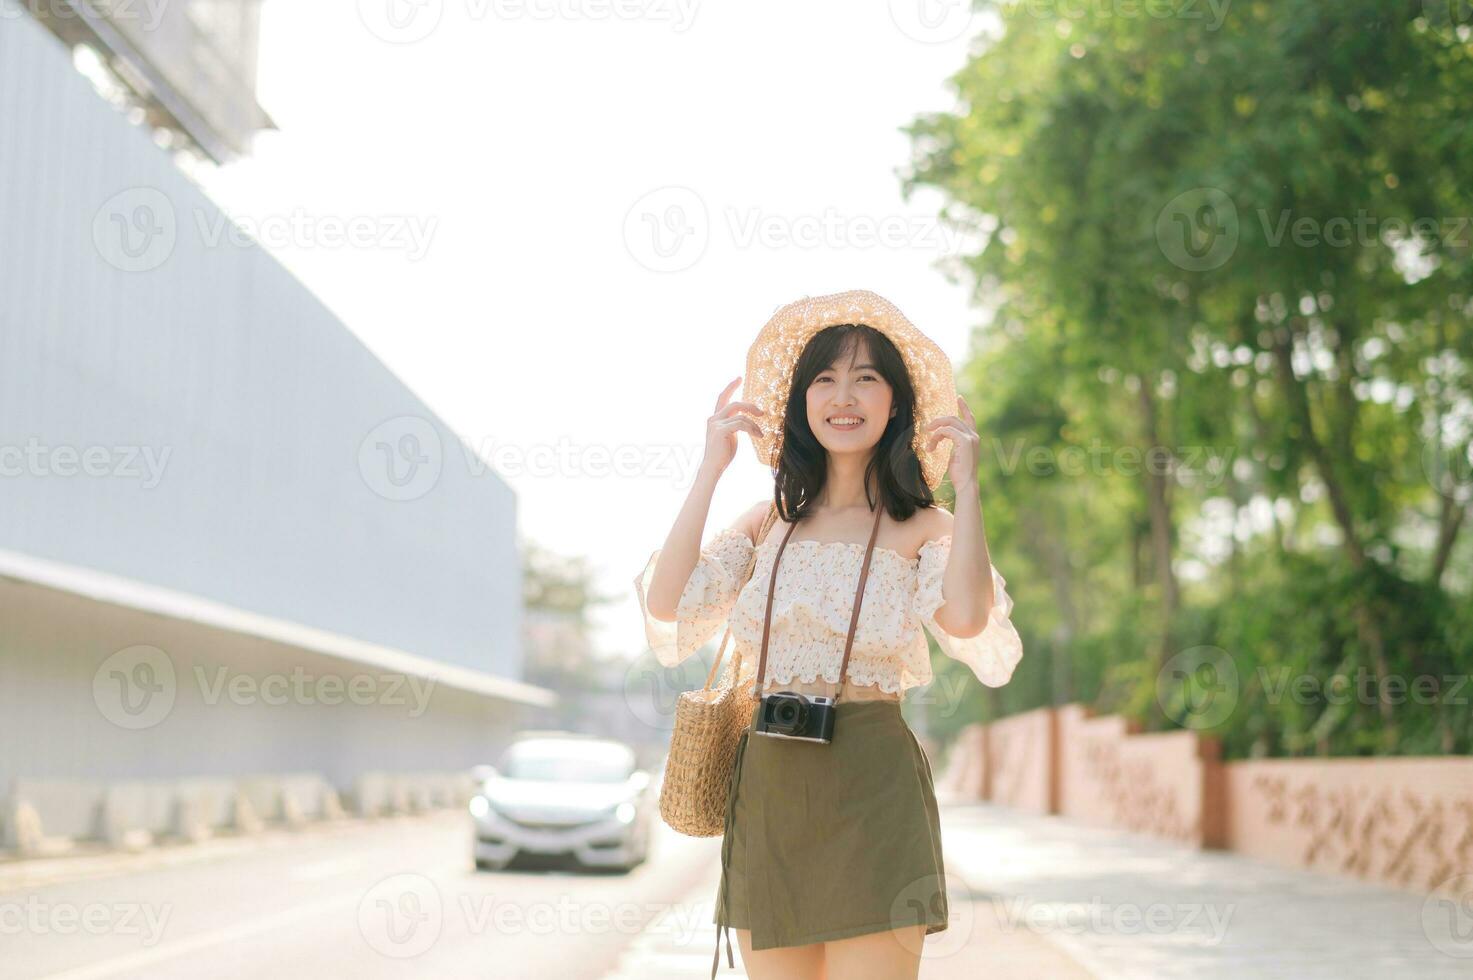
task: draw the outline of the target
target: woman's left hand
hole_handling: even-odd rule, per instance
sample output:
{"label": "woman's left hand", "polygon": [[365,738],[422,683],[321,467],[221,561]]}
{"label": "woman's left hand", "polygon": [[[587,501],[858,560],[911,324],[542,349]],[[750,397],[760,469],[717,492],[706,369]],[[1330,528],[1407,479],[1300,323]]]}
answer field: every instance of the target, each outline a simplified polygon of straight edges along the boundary
{"label": "woman's left hand", "polygon": [[976,429],[974,417],[963,396],[957,395],[958,415],[939,416],[925,426],[927,434],[925,445],[928,451],[933,450],[942,439],[949,439],[953,444],[948,467],[948,475],[955,490],[977,482],[980,459],[980,437]]}

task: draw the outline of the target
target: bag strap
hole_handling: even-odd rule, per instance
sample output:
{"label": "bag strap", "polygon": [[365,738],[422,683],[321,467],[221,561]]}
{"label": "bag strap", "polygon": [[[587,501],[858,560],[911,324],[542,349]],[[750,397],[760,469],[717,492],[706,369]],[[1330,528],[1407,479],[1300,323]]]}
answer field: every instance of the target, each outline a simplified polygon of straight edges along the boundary
{"label": "bag strap", "polygon": [[[878,503],[875,509],[875,521],[868,541],[859,579],[839,675],[839,690],[835,694],[836,703],[842,690],[856,630],[875,543],[884,507]],[[765,677],[774,593],[779,560],[793,531],[796,527],[796,521],[789,526],[774,558],[768,590],[761,655],[754,687],[754,695],[761,698],[761,686]]]}
{"label": "bag strap", "polygon": [[[749,581],[755,567],[757,545],[761,544],[770,529],[779,516],[777,508],[774,503],[770,508],[759,531],[753,547],[753,553],[747,564],[741,588]],[[710,690],[712,683],[716,676],[719,665],[725,654],[726,643],[732,633],[729,623],[719,646],[702,690]],[[733,684],[740,680],[741,658],[739,651],[734,659]]]}

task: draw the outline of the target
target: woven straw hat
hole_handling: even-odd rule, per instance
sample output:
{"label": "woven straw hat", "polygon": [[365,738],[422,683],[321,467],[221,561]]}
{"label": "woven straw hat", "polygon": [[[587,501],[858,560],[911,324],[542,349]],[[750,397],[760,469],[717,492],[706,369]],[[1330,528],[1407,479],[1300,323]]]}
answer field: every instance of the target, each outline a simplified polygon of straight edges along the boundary
{"label": "woven straw hat", "polygon": [[912,442],[926,483],[934,490],[944,478],[952,450],[951,440],[941,439],[934,450],[925,449],[925,426],[939,416],[956,414],[957,396],[951,362],[940,347],[922,333],[891,302],[868,290],[852,290],[829,295],[803,298],[781,307],[762,329],[748,352],[742,398],[761,407],[766,414],[754,419],[762,430],[761,438],[751,440],[761,463],[771,468],[776,466],[781,454],[783,425],[794,369],[804,348],[815,334],[829,326],[851,323],[872,326],[893,342],[901,354],[916,392],[915,433]]}

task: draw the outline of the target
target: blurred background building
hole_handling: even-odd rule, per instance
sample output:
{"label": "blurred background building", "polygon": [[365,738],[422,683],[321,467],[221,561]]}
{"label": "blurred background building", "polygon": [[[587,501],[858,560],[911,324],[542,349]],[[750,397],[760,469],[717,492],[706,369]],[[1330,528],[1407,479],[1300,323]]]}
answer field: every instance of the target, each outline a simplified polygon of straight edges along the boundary
{"label": "blurred background building", "polygon": [[[175,164],[178,151],[223,161],[249,151],[252,134],[272,123],[254,99],[256,1],[202,0],[164,5],[52,3],[37,8],[0,0],[0,428],[0,787],[3,836],[12,847],[30,835],[108,836],[111,828],[176,831],[180,812],[228,823],[245,796],[261,817],[326,814],[352,799],[364,807],[455,802],[458,784],[432,781],[492,760],[511,732],[557,702],[550,690],[525,683],[516,499],[505,483],[306,289],[252,240],[211,233],[229,219]],[[189,800],[183,780],[209,786]]]}
{"label": "blurred background building", "polygon": [[275,126],[256,100],[256,67],[261,0],[190,0],[180,3],[153,4],[105,0],[23,0],[24,5],[54,34],[72,48],[83,50],[84,65],[93,66],[115,84],[116,96],[141,110],[144,122],[169,145],[187,145],[219,164],[248,153],[255,132]]}

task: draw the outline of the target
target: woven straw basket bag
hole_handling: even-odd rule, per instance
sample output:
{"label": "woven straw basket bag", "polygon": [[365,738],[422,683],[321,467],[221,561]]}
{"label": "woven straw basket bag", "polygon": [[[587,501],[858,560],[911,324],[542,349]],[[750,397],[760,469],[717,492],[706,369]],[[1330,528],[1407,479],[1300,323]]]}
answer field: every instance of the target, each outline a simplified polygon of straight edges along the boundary
{"label": "woven straw basket bag", "polygon": [[[711,837],[723,834],[730,778],[741,733],[748,726],[758,698],[748,685],[741,685],[741,656],[734,654],[717,687],[711,687],[731,634],[729,624],[702,689],[679,694],[659,802],[661,818],[673,829],[688,836]],[[778,516],[776,508],[771,507],[756,540],[760,544]],[[756,560],[755,547],[743,577],[743,585],[750,579]]]}

